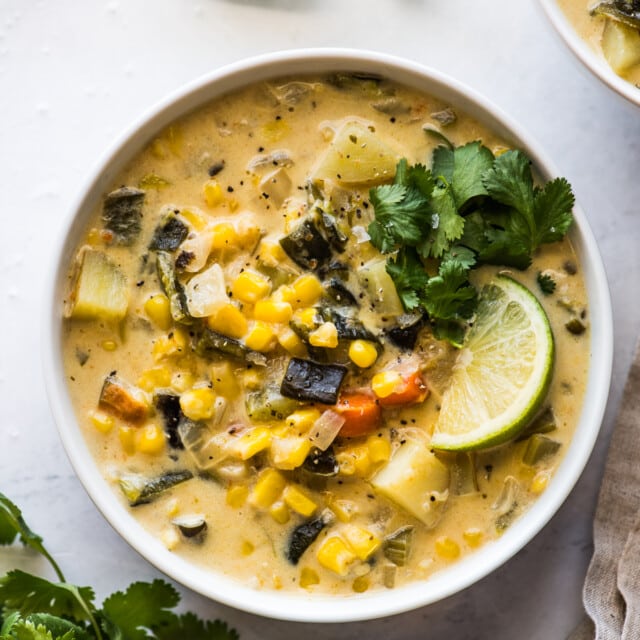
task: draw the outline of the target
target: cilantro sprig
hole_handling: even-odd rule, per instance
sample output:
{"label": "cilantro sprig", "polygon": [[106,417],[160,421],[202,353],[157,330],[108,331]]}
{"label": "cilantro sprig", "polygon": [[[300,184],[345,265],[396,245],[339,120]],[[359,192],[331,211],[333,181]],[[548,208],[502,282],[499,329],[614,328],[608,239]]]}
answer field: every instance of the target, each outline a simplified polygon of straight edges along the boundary
{"label": "cilantro sprig", "polygon": [[0,492],[0,544],[11,544],[18,538],[46,558],[51,564],[59,580],[55,582],[16,569],[0,577],[0,640],[184,640],[238,640],[238,633],[221,621],[203,621],[192,613],[177,614],[172,610],[179,604],[180,596],[173,586],[162,580],[155,580],[151,583],[135,582],[123,592],[115,592],[104,600],[101,608],[96,607],[94,591],[89,587],[80,587],[67,583],[62,572],[42,543],[42,538],[30,529],[17,506]]}
{"label": "cilantro sprig", "polygon": [[535,185],[530,161],[521,150],[510,150],[496,156],[478,140],[459,147],[439,146],[434,150],[430,169],[421,164],[410,166],[405,158],[398,163],[393,184],[374,187],[369,191],[375,217],[368,228],[372,244],[383,254],[388,254],[387,267],[406,312],[427,312],[437,336],[459,346],[462,342],[467,321],[473,316],[477,303],[477,293],[469,280],[470,271],[486,263],[525,269],[530,265],[535,251],[542,244],[561,240],[573,222],[574,197],[570,186],[564,178],[557,178],[540,187]]}

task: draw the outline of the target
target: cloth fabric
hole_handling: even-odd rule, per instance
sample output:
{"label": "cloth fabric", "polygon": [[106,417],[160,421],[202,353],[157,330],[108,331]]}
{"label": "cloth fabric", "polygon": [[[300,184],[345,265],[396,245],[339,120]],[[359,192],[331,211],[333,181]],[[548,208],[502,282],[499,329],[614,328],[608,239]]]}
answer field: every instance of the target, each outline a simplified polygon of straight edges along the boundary
{"label": "cloth fabric", "polygon": [[610,445],[594,523],[594,552],[588,569],[583,591],[583,604],[588,615],[572,633],[569,640],[640,640],[640,347],[639,343],[630,371]]}

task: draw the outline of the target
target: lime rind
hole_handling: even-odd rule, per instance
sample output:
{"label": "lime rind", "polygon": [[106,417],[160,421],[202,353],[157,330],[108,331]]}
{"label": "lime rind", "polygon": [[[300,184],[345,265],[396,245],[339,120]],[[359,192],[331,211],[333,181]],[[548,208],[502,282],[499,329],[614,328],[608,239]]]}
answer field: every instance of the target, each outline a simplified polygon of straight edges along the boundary
{"label": "lime rind", "polygon": [[452,451],[468,451],[493,447],[509,441],[531,422],[539,410],[547,394],[552,377],[555,352],[554,339],[546,313],[536,298],[526,287],[507,276],[499,275],[482,289],[476,319],[468,333],[453,370],[451,383],[443,396],[440,413],[431,442],[433,448]]}

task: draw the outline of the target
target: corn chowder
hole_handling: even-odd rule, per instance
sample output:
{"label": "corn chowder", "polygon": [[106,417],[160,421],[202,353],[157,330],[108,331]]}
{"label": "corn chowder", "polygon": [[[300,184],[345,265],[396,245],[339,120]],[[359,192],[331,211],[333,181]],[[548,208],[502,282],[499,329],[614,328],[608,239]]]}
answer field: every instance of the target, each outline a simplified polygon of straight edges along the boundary
{"label": "corn chowder", "polygon": [[637,86],[640,86],[640,5],[637,1],[621,0],[594,2],[583,0],[558,0],[560,6],[580,36],[597,52],[602,54],[615,73]]}
{"label": "corn chowder", "polygon": [[[579,264],[564,232],[570,223],[570,212],[557,217],[544,236],[536,245],[504,217],[520,212],[520,204],[502,202],[498,184],[518,162],[541,239],[543,205],[550,211],[561,197],[531,185],[527,160],[465,114],[416,91],[373,76],[342,74],[265,82],[226,96],[170,126],[147,145],[114,184],[96,211],[69,274],[69,297],[66,300],[65,365],[70,394],[93,457],[133,515],[168,548],[199,565],[259,588],[345,594],[395,587],[423,579],[502,534],[545,489],[568,444],[580,411],[589,355],[588,308]],[[435,448],[430,444],[449,391],[469,357],[468,334],[480,325],[489,303],[507,289],[490,283],[508,280],[534,301],[556,341],[548,378],[518,429],[490,442],[501,446],[465,445]],[[508,398],[510,370],[494,395]],[[526,362],[525,345],[513,350],[517,362]]]}

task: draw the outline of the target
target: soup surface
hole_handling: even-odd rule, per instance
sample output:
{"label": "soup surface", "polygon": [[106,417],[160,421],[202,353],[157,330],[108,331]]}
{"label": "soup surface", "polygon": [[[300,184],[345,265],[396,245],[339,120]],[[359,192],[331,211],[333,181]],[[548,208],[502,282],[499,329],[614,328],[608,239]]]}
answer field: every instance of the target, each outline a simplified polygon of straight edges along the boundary
{"label": "soup surface", "polygon": [[[557,0],[560,6],[578,33],[599,55],[603,55],[609,64],[616,73],[636,86],[640,86],[640,16],[637,11],[633,11],[624,0],[609,2],[596,3],[584,0]],[[625,4],[629,14],[628,21],[615,18],[617,5],[625,10]],[[612,13],[594,14],[591,10],[598,4],[607,5]]]}
{"label": "soup surface", "polygon": [[[255,85],[219,99],[168,127],[129,164],[94,214],[70,273],[63,347],[69,391],[89,447],[106,478],[142,525],[174,552],[196,563],[258,588],[343,594],[392,587],[424,578],[500,535],[544,490],[569,443],[580,412],[589,358],[587,303],[581,272],[568,237],[539,245],[527,270],[490,264],[468,232],[488,198],[483,182],[465,199],[460,195],[470,164],[433,177],[423,165],[472,152],[488,166],[510,157],[506,144],[466,115],[419,92],[382,79],[345,75],[285,79]],[[548,390],[520,431],[500,447],[438,452],[429,444],[444,398],[467,351],[462,336],[475,317],[478,290],[499,271],[506,272],[541,300],[555,338],[555,361]],[[382,246],[372,222],[383,221],[384,208],[420,191],[445,196],[449,187],[466,209],[458,230],[443,240],[446,211],[427,208],[430,223],[417,231],[447,245],[441,250]],[[418,305],[411,286],[400,284],[417,265],[428,282],[418,295],[448,285],[445,261],[468,262],[446,296],[462,300],[453,313],[429,307],[435,296]],[[504,263],[524,266],[512,246]],[[509,226],[496,217],[486,237]],[[407,239],[410,219],[393,232]]]}

